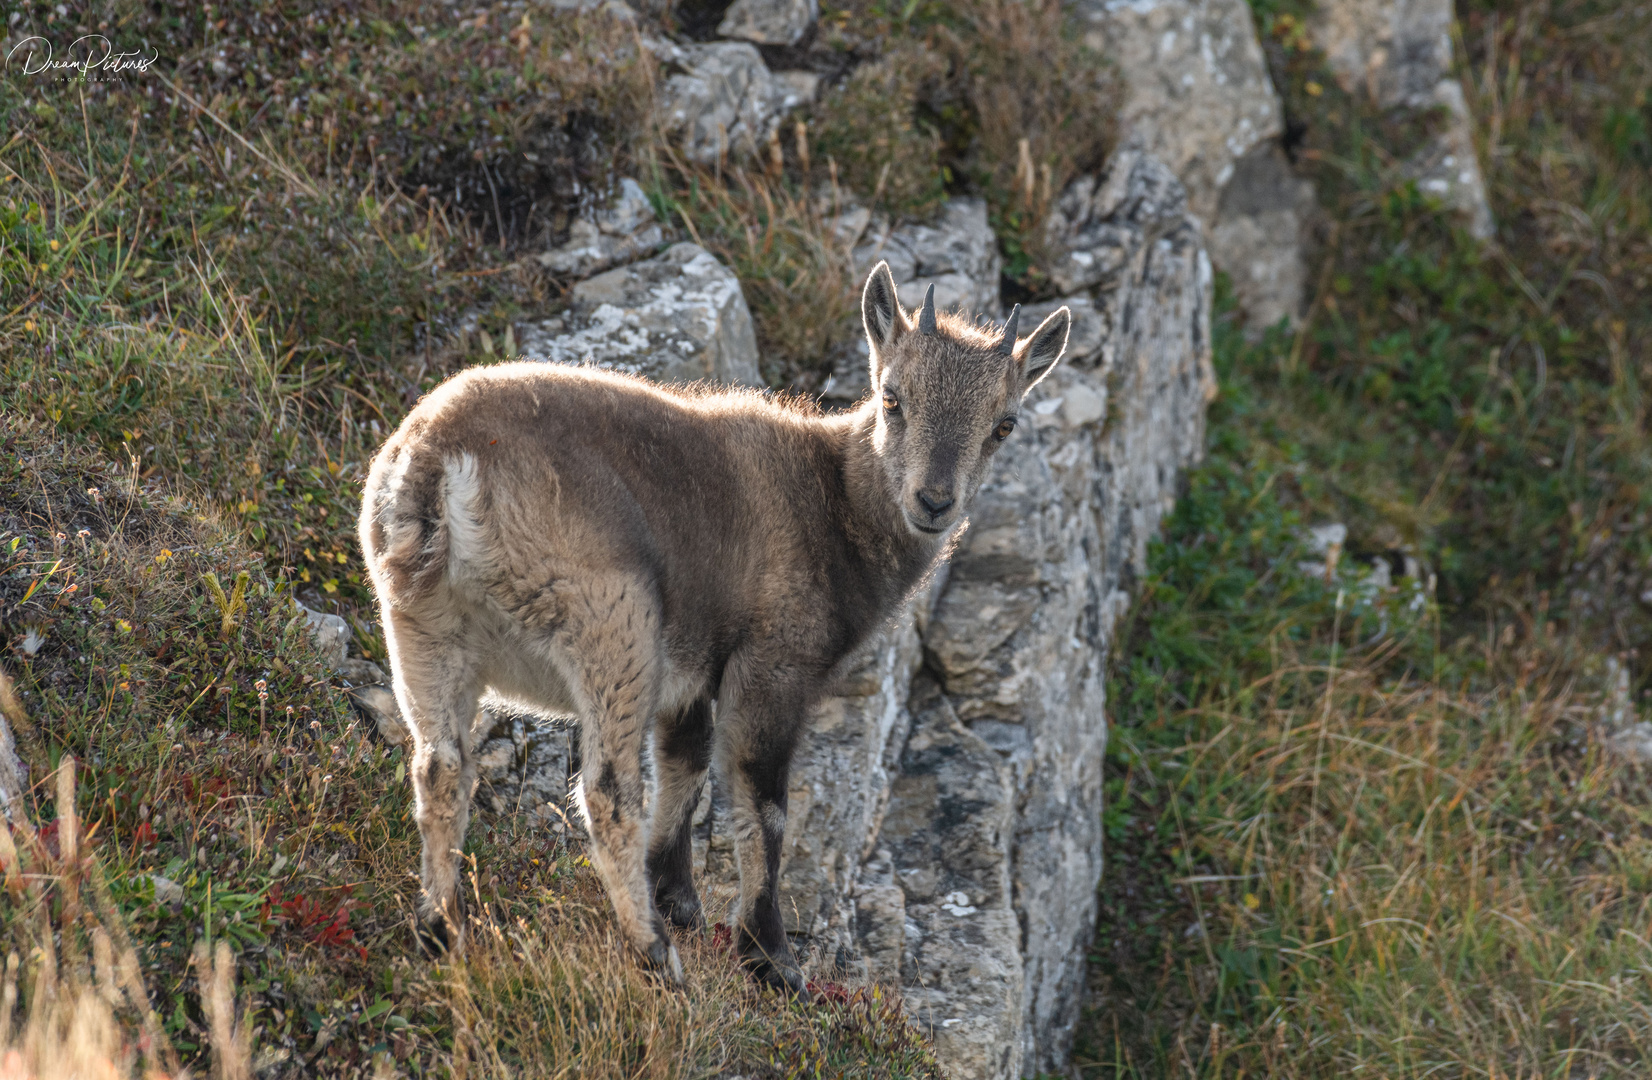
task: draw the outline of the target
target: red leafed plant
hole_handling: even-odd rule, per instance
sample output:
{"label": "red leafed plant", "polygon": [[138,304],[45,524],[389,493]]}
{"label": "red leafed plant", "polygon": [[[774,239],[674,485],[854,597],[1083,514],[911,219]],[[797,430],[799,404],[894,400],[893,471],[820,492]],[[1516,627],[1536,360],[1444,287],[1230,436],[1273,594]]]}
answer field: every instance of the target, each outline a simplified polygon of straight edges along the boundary
{"label": "red leafed plant", "polygon": [[850,1003],[850,990],[838,982],[826,981],[811,981],[807,983],[808,989],[817,1001],[840,1005],[846,1005]]}
{"label": "red leafed plant", "polygon": [[369,906],[365,902],[351,898],[352,887],[344,885],[336,899],[318,898],[298,894],[284,898],[281,885],[277,883],[272,886],[263,906],[264,919],[282,923],[301,934],[310,942],[324,949],[333,948],[352,950],[362,959],[366,958],[366,949],[355,941],[355,930],[348,925],[352,910]]}
{"label": "red leafed plant", "polygon": [[158,841],[158,834],[149,821],[141,821],[134,833],[133,849],[134,855],[139,846],[147,849],[154,846]]}

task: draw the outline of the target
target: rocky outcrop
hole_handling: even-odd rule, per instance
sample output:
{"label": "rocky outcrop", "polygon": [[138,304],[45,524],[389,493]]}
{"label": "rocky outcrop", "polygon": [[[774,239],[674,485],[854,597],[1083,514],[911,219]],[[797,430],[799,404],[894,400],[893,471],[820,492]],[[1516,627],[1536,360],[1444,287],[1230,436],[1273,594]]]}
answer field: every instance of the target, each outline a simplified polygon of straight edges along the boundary
{"label": "rocky outcrop", "polygon": [[681,45],[654,40],[647,45],[673,71],[663,85],[662,120],[667,131],[690,160],[709,165],[724,157],[735,158],[750,155],[766,145],[787,111],[808,101],[819,81],[806,73],[801,79],[772,74],[754,45],[744,42],[719,42]]}
{"label": "rocky outcrop", "polygon": [[1283,108],[1269,75],[1248,4],[1243,0],[1080,0],[1075,10],[1089,25],[1087,44],[1115,60],[1128,90],[1121,116],[1124,143],[1161,159],[1187,187],[1190,208],[1206,226],[1210,253],[1215,265],[1229,274],[1248,327],[1254,331],[1298,316],[1303,303],[1305,271],[1302,248],[1314,204],[1312,189],[1291,174],[1277,143],[1283,130]]}
{"label": "rocky outcrop", "polygon": [[736,275],[709,253],[693,243],[677,243],[653,258],[613,269],[574,285],[569,306],[560,316],[519,324],[515,330],[523,358],[568,363],[592,363],[605,368],[644,375],[667,383],[703,380],[758,385],[756,332]]}
{"label": "rocky outcrop", "polygon": [[[956,198],[945,203],[933,222],[894,224],[862,207],[846,208],[833,221],[833,229],[850,252],[853,272],[862,277],[881,260],[889,263],[902,303],[911,309],[921,305],[930,285],[934,285],[938,308],[988,316],[998,316],[1002,259],[984,200]],[[824,396],[839,405],[856,401],[867,389],[867,346],[856,314],[845,331]]]}
{"label": "rocky outcrop", "polygon": [[570,226],[569,238],[565,243],[536,257],[538,263],[555,276],[577,280],[653,254],[665,244],[666,234],[645,194],[634,179],[622,178],[615,199],[588,218],[577,218]]}
{"label": "rocky outcrop", "polygon": [[1312,183],[1294,173],[1277,141],[1269,141],[1255,147],[1235,164],[1235,171],[1221,193],[1209,243],[1213,261],[1231,276],[1236,301],[1245,315],[1247,331],[1253,336],[1283,321],[1290,325],[1300,316],[1308,280],[1307,235],[1318,204]]}
{"label": "rocky outcrop", "polygon": [[1088,25],[1086,44],[1117,62],[1128,88],[1120,117],[1122,138],[1164,162],[1188,189],[1188,206],[1204,223],[1213,220],[1222,189],[1232,177],[1237,161],[1261,142],[1278,137],[1283,130],[1282,107],[1269,76],[1246,0],[1080,0],[1074,10]]}
{"label": "rocky outcrop", "polygon": [[[1197,223],[1188,217],[1182,188],[1154,158],[1121,156],[1096,188],[1122,195],[1102,218],[1117,268],[1088,289],[1104,339],[1090,359],[1061,365],[1029,402],[1034,435],[1011,448],[980,496],[924,636],[927,669],[959,724],[999,756],[1009,820],[1001,844],[1011,884],[1021,970],[1019,1043],[1007,1064],[976,1052],[989,1021],[950,1009],[954,995],[979,996],[976,981],[910,988],[956,1076],[1025,1076],[1064,1067],[1078,1013],[1101,861],[1101,770],[1105,741],[1104,670],[1113,631],[1161,517],[1172,506],[1178,471],[1201,456],[1204,404],[1215,388],[1208,355],[1211,273]],[[933,929],[915,948],[916,955],[971,955],[983,944],[1010,947],[957,911],[972,906],[990,914],[993,897],[983,882],[979,902],[940,903],[914,920]]]}
{"label": "rocky outcrop", "polygon": [[818,0],[733,0],[716,31],[723,37],[737,38],[763,45],[795,45],[801,40],[818,17]]}
{"label": "rocky outcrop", "polygon": [[[815,976],[897,982],[951,1076],[1005,1079],[1064,1068],[1080,1007],[1101,862],[1102,753],[1106,739],[1104,671],[1114,629],[1183,469],[1200,457],[1204,405],[1214,388],[1209,357],[1211,272],[1198,223],[1187,211],[1185,189],[1163,164],[1132,151],[1064,197],[1068,228],[1053,237],[1086,271],[1066,301],[1077,313],[1072,353],[1030,397],[1023,426],[1001,452],[954,556],[889,632],[874,642],[815,713],[792,773],[782,875],[790,927]],[[980,205],[958,202],[933,225],[885,230],[863,219],[857,259],[890,258],[905,302],[917,303],[929,281],[957,285],[955,302],[996,309],[997,254]],[[539,815],[560,829],[573,755],[566,726],[498,714],[479,735],[483,807]],[[726,801],[715,775],[696,815],[695,863],[712,917],[732,909],[736,880]]]}
{"label": "rocky outcrop", "polygon": [[852,253],[856,271],[865,274],[878,260],[888,261],[903,303],[909,307],[920,306],[930,284],[935,286],[937,308],[995,315],[999,307],[999,278],[1002,261],[985,202],[978,199],[954,199],[946,203],[933,223],[906,223],[896,228],[883,221],[874,222]]}
{"label": "rocky outcrop", "polygon": [[1454,75],[1451,33],[1453,10],[1451,0],[1320,0],[1309,23],[1310,39],[1325,55],[1345,91],[1361,93],[1383,108],[1443,109],[1445,126],[1405,163],[1406,170],[1417,179],[1420,189],[1462,213],[1473,236],[1491,237],[1495,225],[1473,142],[1472,125],[1462,85]]}

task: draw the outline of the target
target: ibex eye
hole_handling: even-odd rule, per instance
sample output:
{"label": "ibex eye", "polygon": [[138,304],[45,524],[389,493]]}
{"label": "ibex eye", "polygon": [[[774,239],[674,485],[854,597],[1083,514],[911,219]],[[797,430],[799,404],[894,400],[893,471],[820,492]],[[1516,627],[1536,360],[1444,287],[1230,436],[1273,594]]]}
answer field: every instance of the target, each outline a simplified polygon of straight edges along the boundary
{"label": "ibex eye", "polygon": [[1014,429],[1016,425],[1016,418],[1006,418],[999,423],[994,432],[995,440],[1002,441],[1007,438]]}
{"label": "ibex eye", "polygon": [[894,413],[899,411],[899,401],[893,392],[886,390],[882,396],[883,407],[887,412]]}

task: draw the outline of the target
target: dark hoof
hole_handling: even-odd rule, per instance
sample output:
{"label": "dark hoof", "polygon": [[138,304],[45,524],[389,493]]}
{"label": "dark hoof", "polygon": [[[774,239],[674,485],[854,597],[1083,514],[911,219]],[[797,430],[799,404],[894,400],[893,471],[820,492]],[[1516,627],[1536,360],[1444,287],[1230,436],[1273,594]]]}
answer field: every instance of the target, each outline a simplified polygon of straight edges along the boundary
{"label": "dark hoof", "polygon": [[752,978],[764,987],[779,991],[806,1003],[812,999],[802,972],[790,950],[789,943],[775,949],[765,951],[753,941],[741,949],[741,962]]}
{"label": "dark hoof", "polygon": [[459,937],[448,924],[448,920],[439,915],[427,921],[421,920],[415,928],[415,933],[421,953],[425,953],[425,959],[442,959],[457,950],[459,945]]}
{"label": "dark hoof", "polygon": [[684,972],[677,951],[668,936],[660,935],[645,949],[641,950],[641,962],[643,969],[665,984],[674,987],[682,987],[685,982]]}
{"label": "dark hoof", "polygon": [[459,951],[463,944],[463,932],[448,915],[439,912],[421,916],[415,926],[416,940],[425,957],[432,960],[439,960]]}
{"label": "dark hoof", "polygon": [[677,894],[661,894],[656,897],[656,906],[667,924],[676,929],[686,931],[698,931],[704,929],[705,921],[702,906],[697,896],[691,890],[687,895]]}
{"label": "dark hoof", "polygon": [[766,989],[771,989],[791,997],[805,1004],[812,1003],[813,997],[800,969],[793,965],[788,966],[770,963],[767,959],[754,962],[746,962],[745,966],[753,979]]}

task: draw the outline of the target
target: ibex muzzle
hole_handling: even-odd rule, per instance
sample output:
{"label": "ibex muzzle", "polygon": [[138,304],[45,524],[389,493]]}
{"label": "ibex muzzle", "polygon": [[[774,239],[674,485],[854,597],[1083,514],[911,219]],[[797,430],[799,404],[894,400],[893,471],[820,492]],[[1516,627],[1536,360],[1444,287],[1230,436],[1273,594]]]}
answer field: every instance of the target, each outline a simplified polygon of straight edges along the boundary
{"label": "ibex muzzle", "polygon": [[462,933],[457,870],[476,770],[470,727],[483,694],[581,720],[582,771],[575,794],[590,835],[590,856],[612,900],[620,928],[646,963],[673,979],[682,973],[666,924],[692,929],[703,922],[690,864],[690,820],[713,758],[730,789],[740,881],[738,944],[743,963],[762,981],[802,995],[805,983],[781,920],[778,885],[790,763],[811,708],[828,690],[841,663],[889,620],[942,556],[998,445],[1013,432],[1023,394],[1050,370],[1065,347],[1070,318],[1064,307],[1020,340],[1015,313],[1001,332],[935,310],[932,289],[918,313],[904,311],[885,263],[868,277],[862,300],[873,391],[853,412],[831,415],[745,391],[673,390],[600,370],[522,363],[472,369],[452,378],[420,402],[376,456],[365,490],[360,536],[380,602],[398,699],[412,731],[412,777],[423,847],[420,939],[430,948],[456,946]]}

